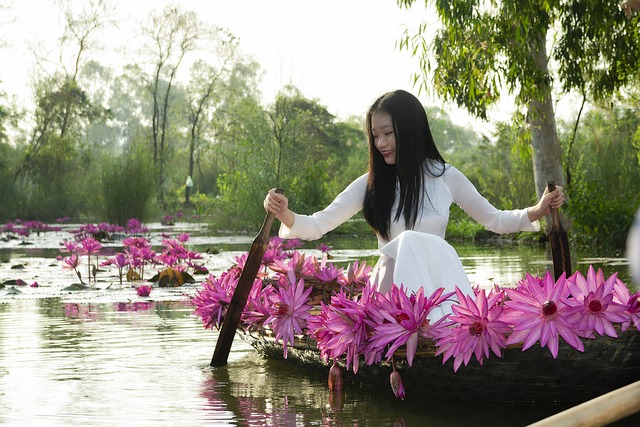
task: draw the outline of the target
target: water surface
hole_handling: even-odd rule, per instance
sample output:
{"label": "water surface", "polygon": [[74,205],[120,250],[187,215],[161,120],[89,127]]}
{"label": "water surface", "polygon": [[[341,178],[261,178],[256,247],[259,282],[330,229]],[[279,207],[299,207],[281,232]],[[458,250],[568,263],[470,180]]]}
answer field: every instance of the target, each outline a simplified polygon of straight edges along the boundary
{"label": "water surface", "polygon": [[[0,290],[0,426],[105,426],[109,425],[170,426],[244,425],[251,426],[391,426],[508,426],[525,425],[565,409],[567,405],[483,404],[418,399],[408,395],[405,401],[397,400],[390,389],[350,383],[343,394],[331,395],[327,388],[327,370],[308,371],[285,362],[264,360],[241,339],[235,339],[227,366],[215,369],[209,366],[217,336],[216,332],[204,330],[189,301],[199,287],[198,283],[178,288],[154,289],[149,297],[139,297],[129,285],[120,286],[115,271],[101,271],[98,283],[90,291],[64,291],[65,287],[78,280],[73,273],[62,269],[55,257],[59,252],[60,235],[35,236],[27,242],[3,242],[0,246],[0,281],[21,278],[28,283],[38,281],[39,287],[18,286],[19,294],[11,294],[9,285]],[[489,286],[493,283],[514,284],[527,272],[539,274],[551,266],[544,248],[495,248],[456,246],[473,283]],[[232,257],[248,249],[252,237],[210,237],[197,226],[189,225],[186,229],[193,234],[193,248],[204,252],[205,263],[215,275],[227,268]],[[375,261],[375,250],[334,249],[334,263],[346,263],[361,257]],[[606,274],[619,270],[626,274],[625,259],[592,256],[587,263],[599,258]],[[638,425],[640,417],[632,417],[617,425]],[[156,230],[154,240],[161,241]]]}

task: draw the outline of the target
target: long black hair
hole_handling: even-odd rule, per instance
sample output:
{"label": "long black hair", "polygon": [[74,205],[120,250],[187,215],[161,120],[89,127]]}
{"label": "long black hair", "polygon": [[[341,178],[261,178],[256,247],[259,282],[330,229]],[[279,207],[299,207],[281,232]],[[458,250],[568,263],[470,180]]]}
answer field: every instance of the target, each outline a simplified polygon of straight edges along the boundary
{"label": "long black hair", "polygon": [[[443,174],[445,161],[435,145],[430,129],[425,109],[417,98],[408,92],[401,90],[397,90],[385,94],[378,98],[369,109],[366,116],[366,128],[369,144],[369,168],[367,189],[363,206],[365,219],[377,234],[388,241],[390,230],[392,210],[395,201],[396,185],[400,187],[398,209],[393,220],[397,221],[403,216],[406,229],[413,229],[423,202],[424,195],[428,197],[424,188],[425,172],[437,177]],[[376,146],[371,123],[372,117],[376,112],[384,112],[390,115],[396,143],[395,152],[395,164],[388,165]]]}

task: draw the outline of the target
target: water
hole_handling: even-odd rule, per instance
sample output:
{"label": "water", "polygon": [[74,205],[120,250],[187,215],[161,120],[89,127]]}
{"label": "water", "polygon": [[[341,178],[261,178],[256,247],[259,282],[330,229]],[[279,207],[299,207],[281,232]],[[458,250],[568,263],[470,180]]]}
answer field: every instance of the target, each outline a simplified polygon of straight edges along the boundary
{"label": "water", "polygon": [[[215,368],[209,366],[216,340],[216,333],[203,328],[199,319],[193,316],[189,300],[198,288],[198,284],[177,288],[154,289],[148,298],[139,297],[131,287],[119,285],[114,271],[103,271],[95,290],[86,291],[62,291],[64,287],[77,280],[71,271],[63,271],[55,258],[61,234],[30,238],[29,247],[13,241],[0,245],[0,282],[18,277],[28,282],[39,281],[39,288],[19,287],[20,295],[10,295],[7,287],[0,289],[0,426],[97,426],[116,425],[139,426],[205,426],[215,425],[282,426],[332,425],[339,426],[424,426],[525,425],[565,409],[567,405],[493,405],[417,399],[409,395],[405,401],[396,400],[390,388],[375,388],[349,383],[343,395],[331,395],[327,389],[327,371],[308,371],[280,361],[265,360],[241,339],[234,340],[227,367]],[[542,248],[477,248],[459,246],[458,250],[473,282],[483,285],[515,283],[526,271],[538,274],[549,266],[548,256]],[[251,237],[210,238],[190,225],[197,250],[216,249],[205,255],[205,264],[215,273],[224,270],[232,257],[248,249]],[[333,262],[345,262],[358,257],[375,258],[373,250],[336,250]],[[625,270],[624,258],[598,258],[607,275],[612,269]],[[639,417],[632,417],[617,425],[638,425]],[[22,269],[10,268],[22,264]]]}

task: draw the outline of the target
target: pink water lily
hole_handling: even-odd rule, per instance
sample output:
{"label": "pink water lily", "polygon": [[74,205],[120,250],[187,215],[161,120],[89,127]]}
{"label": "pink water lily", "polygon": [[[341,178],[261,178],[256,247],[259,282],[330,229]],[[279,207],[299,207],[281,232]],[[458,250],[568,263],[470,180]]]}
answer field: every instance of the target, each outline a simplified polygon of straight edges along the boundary
{"label": "pink water lily", "polygon": [[288,251],[291,250],[295,250],[300,247],[304,246],[304,243],[300,240],[302,239],[295,238],[294,239],[290,239],[282,241],[282,245],[283,249]]}
{"label": "pink water lily", "polygon": [[465,295],[456,286],[456,294],[458,302],[452,306],[453,314],[449,316],[451,327],[443,328],[437,340],[438,349],[435,355],[444,354],[443,364],[451,357],[454,357],[454,372],[464,363],[466,367],[473,354],[482,366],[483,358],[490,358],[490,349],[496,356],[501,357],[501,350],[506,347],[506,336],[511,330],[508,324],[500,319],[503,309],[501,302],[504,296],[504,291],[497,292],[493,291],[487,296],[485,289],[478,290],[474,295]]}
{"label": "pink water lily", "polygon": [[97,240],[92,237],[85,237],[80,243],[79,247],[83,253],[87,254],[88,273],[88,277],[91,278],[91,253],[96,253],[97,254],[102,247],[102,244]]}
{"label": "pink water lily", "polygon": [[297,284],[294,271],[289,271],[287,275],[287,280],[282,280],[278,288],[271,298],[272,306],[271,313],[265,322],[265,325],[271,325],[276,335],[276,340],[282,340],[283,346],[284,358],[287,358],[287,351],[288,345],[293,344],[295,334],[302,334],[303,330],[306,326],[306,321],[310,315],[310,311],[312,306],[308,304],[309,296],[313,288],[304,289],[304,280],[300,279]]}
{"label": "pink water lily", "polygon": [[370,339],[372,350],[383,348],[391,344],[385,356],[389,361],[399,346],[406,345],[407,362],[411,367],[416,352],[419,337],[430,338],[436,338],[443,326],[444,318],[438,320],[432,324],[428,318],[429,313],[438,305],[447,300],[454,292],[444,294],[444,288],[440,288],[427,298],[422,288],[408,296],[402,286],[398,288],[395,284],[385,296],[379,295],[373,309],[378,311],[378,316],[371,316],[375,318],[382,319],[382,323],[378,323],[375,327],[375,332],[372,338]]}
{"label": "pink water lily", "polygon": [[368,296],[363,294],[363,298],[349,298],[344,291],[340,290],[337,294],[333,294],[330,305],[321,304],[321,312],[318,316],[314,316],[314,321],[308,324],[310,335],[316,338],[321,357],[326,360],[333,359],[339,359],[342,355],[346,355],[346,365],[347,369],[353,368],[354,373],[357,373],[361,356],[364,352],[368,336],[371,331],[367,324],[367,311],[365,302]]}
{"label": "pink water lily", "polygon": [[507,344],[515,344],[523,342],[523,352],[539,341],[542,347],[547,346],[555,359],[558,353],[560,336],[572,347],[580,351],[584,351],[584,345],[580,339],[576,324],[570,320],[571,314],[568,309],[569,290],[566,285],[566,278],[564,273],[556,283],[548,270],[542,280],[527,274],[525,280],[526,286],[520,286],[515,289],[505,289],[509,299],[505,302],[507,309],[502,320],[513,325],[513,333],[507,338]]}
{"label": "pink water lily", "polygon": [[372,267],[368,267],[365,261],[360,262],[356,260],[351,264],[348,265],[346,270],[347,270],[345,277],[344,285],[350,288],[350,290],[361,288],[368,283]]}
{"label": "pink water lily", "polygon": [[118,269],[119,282],[122,286],[123,268],[129,265],[129,259],[125,253],[117,253],[114,257],[110,258],[103,262],[99,265],[104,266],[115,265]]}
{"label": "pink water lily", "polygon": [[273,236],[270,240],[266,250],[263,255],[263,259],[262,261],[264,265],[269,265],[278,260],[281,260],[287,258],[287,254],[285,254],[282,243],[282,239]]}
{"label": "pink water lily", "polygon": [[625,312],[626,317],[621,326],[621,330],[626,331],[632,323],[639,332],[640,330],[640,291],[639,291],[632,295],[624,282],[617,278],[614,287],[614,301],[626,307]]}
{"label": "pink water lily", "polygon": [[226,272],[218,278],[212,275],[206,279],[201,288],[193,298],[192,301],[195,306],[194,313],[202,319],[205,328],[210,329],[214,327],[219,330],[224,316],[225,315],[238,282],[238,275]]}
{"label": "pink water lily", "polygon": [[305,279],[314,277],[315,270],[314,263],[314,257],[306,257],[306,255],[296,251],[291,256],[288,260],[282,259],[276,259],[269,265],[270,269],[277,273],[286,274],[291,270],[293,270],[297,277]]}
{"label": "pink water lily", "polygon": [[242,314],[241,320],[243,324],[245,324],[247,329],[257,326],[262,326],[269,317],[271,313],[271,302],[275,289],[270,285],[263,287],[262,280],[256,280],[253,285],[249,295],[245,309]]}
{"label": "pink water lily", "polygon": [[150,247],[150,242],[148,239],[141,237],[128,237],[130,238],[125,238],[123,241],[123,245],[126,247],[130,247],[145,248]]}
{"label": "pink water lily", "polygon": [[68,257],[63,259],[63,268],[73,269],[75,270],[80,264],[81,263],[80,258],[77,254],[73,254]]}
{"label": "pink water lily", "polygon": [[150,295],[152,288],[152,286],[148,285],[142,285],[135,288],[138,295],[142,297],[146,297]]}
{"label": "pink water lily", "polygon": [[317,279],[322,283],[333,283],[344,282],[343,269],[335,267],[331,262],[327,266],[324,262],[320,264],[318,270],[314,274]]}
{"label": "pink water lily", "polygon": [[64,245],[66,251],[72,253],[78,252],[78,248],[80,243],[76,241],[72,240],[66,240],[64,241],[63,242],[63,247]]}
{"label": "pink water lily", "polygon": [[574,273],[566,282],[573,298],[566,301],[570,307],[569,312],[574,313],[577,320],[577,327],[585,337],[592,337],[595,330],[600,336],[606,335],[616,338],[617,334],[612,322],[623,322],[627,319],[624,314],[625,306],[614,301],[613,289],[617,278],[617,273],[612,274],[606,281],[600,268],[597,273],[591,265],[589,266],[586,278],[579,272]]}
{"label": "pink water lily", "polygon": [[333,249],[332,247],[327,245],[323,243],[321,243],[318,247],[319,250],[324,253],[327,253]]}

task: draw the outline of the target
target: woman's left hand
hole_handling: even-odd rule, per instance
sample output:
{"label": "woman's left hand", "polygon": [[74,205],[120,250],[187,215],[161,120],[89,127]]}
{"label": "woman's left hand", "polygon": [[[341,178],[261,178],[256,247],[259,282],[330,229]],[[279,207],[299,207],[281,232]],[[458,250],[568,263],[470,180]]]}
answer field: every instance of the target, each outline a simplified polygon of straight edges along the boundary
{"label": "woman's left hand", "polygon": [[528,208],[527,213],[531,222],[538,220],[546,215],[550,213],[551,207],[556,209],[563,205],[564,201],[564,197],[563,188],[560,186],[556,186],[555,191],[549,192],[547,186],[537,205]]}

